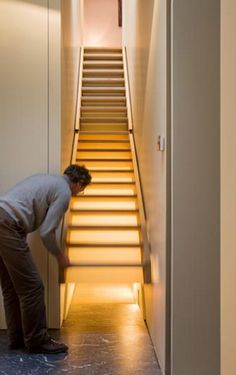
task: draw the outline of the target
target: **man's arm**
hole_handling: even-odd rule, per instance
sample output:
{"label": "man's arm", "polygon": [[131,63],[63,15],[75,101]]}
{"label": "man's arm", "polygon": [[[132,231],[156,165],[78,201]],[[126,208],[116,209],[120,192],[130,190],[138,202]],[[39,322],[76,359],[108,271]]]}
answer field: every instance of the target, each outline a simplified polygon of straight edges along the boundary
{"label": "man's arm", "polygon": [[66,267],[70,265],[68,257],[63,254],[57,242],[56,237],[56,231],[62,218],[68,207],[69,203],[68,197],[60,194],[50,205],[45,218],[40,228],[40,235],[43,242],[48,251],[52,253],[57,259],[59,266]]}

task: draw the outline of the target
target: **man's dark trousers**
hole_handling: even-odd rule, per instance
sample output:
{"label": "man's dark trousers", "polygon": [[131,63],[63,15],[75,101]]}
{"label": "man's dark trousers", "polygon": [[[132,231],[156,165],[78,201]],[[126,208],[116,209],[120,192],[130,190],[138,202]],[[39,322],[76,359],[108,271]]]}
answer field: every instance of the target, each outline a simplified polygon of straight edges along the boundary
{"label": "man's dark trousers", "polygon": [[11,218],[6,211],[0,208],[0,280],[2,288],[6,320],[10,341],[12,343],[19,341],[24,337],[25,346],[29,348],[38,345],[48,340],[44,296],[44,287],[35,265],[28,245],[26,241],[26,235],[23,228]]}

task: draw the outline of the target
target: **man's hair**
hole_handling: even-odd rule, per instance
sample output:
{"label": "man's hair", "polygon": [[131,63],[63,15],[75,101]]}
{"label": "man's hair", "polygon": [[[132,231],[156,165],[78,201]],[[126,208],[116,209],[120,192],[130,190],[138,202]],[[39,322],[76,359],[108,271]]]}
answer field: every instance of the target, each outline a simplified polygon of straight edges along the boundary
{"label": "man's hair", "polygon": [[83,166],[76,165],[72,164],[65,169],[64,174],[65,175],[69,177],[70,182],[75,183],[81,183],[82,187],[86,187],[91,181],[91,176],[89,173],[88,169]]}

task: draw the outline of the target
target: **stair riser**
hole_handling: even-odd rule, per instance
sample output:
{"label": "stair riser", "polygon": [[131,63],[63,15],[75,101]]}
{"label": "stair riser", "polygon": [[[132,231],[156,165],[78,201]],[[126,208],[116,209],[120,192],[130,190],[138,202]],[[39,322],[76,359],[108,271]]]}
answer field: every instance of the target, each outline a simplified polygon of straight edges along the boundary
{"label": "stair riser", "polygon": [[141,268],[125,267],[127,268],[118,267],[114,268],[108,268],[102,267],[98,268],[88,267],[79,268],[75,267],[76,268],[71,268],[67,271],[66,280],[67,282],[90,283],[109,283],[107,284],[116,283],[143,283],[143,273]]}
{"label": "stair riser", "polygon": [[84,54],[116,54],[121,54],[122,52],[122,48],[118,48],[100,47],[85,47],[84,50]]}
{"label": "stair riser", "polygon": [[113,112],[109,112],[109,110],[105,111],[96,112],[92,111],[85,111],[81,110],[81,119],[82,121],[87,120],[92,117],[93,118],[98,118],[96,119],[103,118],[114,118],[114,121],[121,119],[123,120],[121,121],[126,121],[127,123],[127,113],[126,111],[120,112],[122,111]]}
{"label": "stair riser", "polygon": [[132,155],[130,151],[121,151],[117,150],[109,151],[99,151],[93,150],[95,151],[87,150],[89,151],[83,150],[84,151],[81,150],[77,152],[77,158],[106,158],[107,160],[112,159],[131,159],[132,157]]}
{"label": "stair riser", "polygon": [[115,61],[119,62],[123,61],[123,57],[122,54],[115,54],[117,55],[109,54],[105,54],[101,55],[95,54],[84,54],[84,59],[83,57],[84,62],[94,61],[98,62],[103,61]]}
{"label": "stair riser", "polygon": [[87,161],[82,160],[78,160],[77,163],[77,164],[81,165],[81,164],[90,169],[96,170],[97,169],[103,169],[104,171],[107,169],[114,169],[112,170],[118,169],[129,170],[133,169],[133,163],[131,162],[121,161],[123,162],[117,161],[91,161],[85,160]]}
{"label": "stair riser", "polygon": [[80,226],[98,225],[109,226],[123,226],[128,225],[132,226],[139,225],[139,215],[136,213],[131,213],[127,214],[123,213],[110,213],[104,212],[106,213],[77,213],[79,214],[71,213],[70,216],[69,225]]}
{"label": "stair riser", "polygon": [[99,210],[120,209],[129,210],[136,209],[138,208],[137,203],[137,199],[133,197],[118,197],[120,198],[106,197],[107,198],[100,197],[99,199],[87,196],[82,197],[74,198],[73,197],[71,204],[71,208],[74,209],[95,210]]}
{"label": "stair riser", "polygon": [[86,141],[84,140],[101,141],[99,140],[104,141],[125,141],[129,140],[129,136],[127,132],[127,134],[111,134],[113,133],[107,134],[90,134],[82,133],[80,132],[79,138],[79,142],[81,140]]}
{"label": "stair riser", "polygon": [[96,70],[103,69],[101,70],[108,69],[112,69],[119,70],[117,69],[123,70],[123,63],[108,63],[98,62],[93,63],[89,62],[84,62],[83,67],[83,69],[89,69]]}
{"label": "stair riser", "polygon": [[68,248],[68,254],[71,262],[77,262],[83,264],[94,263],[95,259],[99,264],[117,264],[117,262],[127,264],[135,264],[141,263],[141,250],[139,247],[135,248],[114,248],[109,248]]}
{"label": "stair riser", "polygon": [[115,131],[127,131],[128,127],[127,128],[127,124],[121,125],[123,124],[111,124],[113,125],[107,124],[99,124],[93,125],[85,124],[81,124],[80,126],[80,130],[83,131],[93,132],[94,131],[98,131],[102,132],[102,131],[106,132],[111,131],[117,132]]}
{"label": "stair riser", "polygon": [[84,69],[82,77],[85,78],[120,78],[124,78],[124,74],[123,70],[105,70],[107,71],[101,70],[90,70],[92,69],[85,71]]}
{"label": "stair riser", "polygon": [[97,230],[87,229],[89,230],[81,229],[75,230],[69,230],[68,235],[67,244],[74,244],[78,243],[84,244],[88,243],[96,245],[97,244],[120,244],[122,247],[122,244],[133,244],[140,245],[140,235],[139,230],[110,230],[106,229],[102,230],[101,229]]}

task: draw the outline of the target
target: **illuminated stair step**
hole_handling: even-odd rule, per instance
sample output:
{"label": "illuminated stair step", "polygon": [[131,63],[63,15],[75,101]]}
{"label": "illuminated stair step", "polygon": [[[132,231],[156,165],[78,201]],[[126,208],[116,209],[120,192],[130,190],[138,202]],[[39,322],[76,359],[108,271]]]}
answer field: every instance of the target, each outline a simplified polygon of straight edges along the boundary
{"label": "illuminated stair step", "polygon": [[120,123],[127,124],[128,120],[128,118],[126,117],[94,117],[88,116],[90,117],[82,117],[80,118],[80,122],[81,124],[86,123],[98,124],[101,123],[109,123],[113,124]]}
{"label": "illuminated stair step", "polygon": [[108,77],[104,78],[99,77],[95,78],[94,77],[92,78],[83,78],[82,83],[82,87],[88,87],[93,86],[91,87],[100,86],[104,87],[107,86],[120,87],[124,87],[125,83],[124,78],[116,78]]}
{"label": "illuminated stair step", "polygon": [[141,264],[142,261],[141,256],[141,251],[140,247],[108,247],[104,248],[98,247],[90,247],[92,248],[84,247],[77,247],[72,248],[68,248],[68,255],[72,263],[73,262],[78,262],[83,264],[90,263],[94,263],[95,259],[97,264],[106,263],[114,264],[118,263],[122,264]]}
{"label": "illuminated stair step", "polygon": [[71,208],[73,209],[94,210],[103,210],[105,211],[110,209],[111,210],[120,209],[129,210],[136,209],[138,208],[137,203],[137,201],[136,197],[99,197],[99,201],[98,199],[94,197],[84,196],[73,197],[71,200]]}
{"label": "illuminated stair step", "polygon": [[97,149],[102,150],[113,150],[111,151],[118,150],[130,150],[130,144],[128,141],[122,142],[100,141],[96,141],[92,142],[79,140],[78,144],[78,148],[77,151],[82,150],[92,150],[92,151]]}
{"label": "illuminated stair step", "polygon": [[124,163],[128,161],[132,162],[132,158],[126,157],[125,156],[123,157],[118,155],[114,155],[113,158],[111,156],[108,160],[108,158],[104,156],[105,157],[101,157],[94,155],[90,156],[92,157],[87,156],[81,157],[79,154],[79,156],[76,160],[77,162],[81,162],[94,161],[94,162],[99,161],[103,161],[107,163],[108,162],[114,162],[118,161]]}
{"label": "illuminated stair step", "polygon": [[91,244],[104,244],[106,243],[112,245],[117,244],[121,244],[120,245],[129,243],[134,245],[140,245],[140,234],[138,229],[111,229],[107,228],[103,229],[101,228],[97,229],[75,229],[75,231],[71,227],[68,231],[68,241],[67,239],[68,246],[79,243],[82,244],[87,244],[88,242]]}
{"label": "illuminated stair step", "polygon": [[104,96],[105,95],[113,95],[113,93],[123,96],[125,93],[125,88],[123,87],[87,87],[83,88],[82,86],[82,95],[87,94],[87,95],[90,94],[96,95],[97,94]]}
{"label": "illuminated stair step", "polygon": [[126,213],[122,212],[110,212],[112,213],[106,212],[70,212],[70,216],[69,225],[79,226],[87,225],[85,226],[93,225],[116,226],[116,225],[121,226],[135,226],[139,225],[139,217],[138,213],[134,212],[130,212]]}
{"label": "illuminated stair step", "polygon": [[125,90],[122,88],[114,88],[116,89],[108,88],[82,88],[82,97],[85,98],[87,97],[85,96],[89,96],[93,95],[95,97],[97,96],[101,98],[101,97],[105,98],[103,100],[105,101],[105,99],[108,96],[110,100],[110,97],[125,97]]}
{"label": "illuminated stair step", "polygon": [[[81,119],[89,119],[92,117],[97,118],[95,119],[102,118],[123,119],[127,119],[127,112],[126,110],[118,112],[119,111],[114,112],[116,111],[111,112],[108,108],[106,111],[100,111],[94,112],[96,111],[90,111],[89,109],[85,111],[81,110]],[[92,110],[95,107],[91,107]],[[117,108],[119,108],[118,106]],[[124,108],[125,110],[125,107]]]}
{"label": "illuminated stair step", "polygon": [[133,267],[130,266],[128,267],[71,267],[67,270],[66,275],[66,282],[89,283],[135,283],[135,282],[139,283],[143,283],[143,272],[141,266]]}
{"label": "illuminated stair step", "polygon": [[83,63],[83,69],[109,69],[123,69],[123,62],[109,61],[86,61],[84,62]]}
{"label": "illuminated stair step", "polygon": [[111,169],[116,170],[114,169],[121,170],[131,170],[133,169],[133,165],[132,161],[108,160],[103,160],[99,161],[95,160],[78,160],[76,164],[83,165],[89,169],[93,170],[94,171],[97,169],[101,170],[102,168],[105,172],[106,169]]}
{"label": "illuminated stair step", "polygon": [[88,159],[86,160],[93,159],[119,159],[132,160],[132,156],[130,151],[120,150],[118,149],[110,151],[111,150],[106,150],[94,149],[95,150],[88,149],[90,150],[83,149],[85,150],[81,150],[77,151],[77,159]]}
{"label": "illuminated stair step", "polygon": [[92,60],[99,61],[106,61],[110,60],[121,61],[123,60],[123,56],[122,53],[104,53],[102,54],[101,52],[96,54],[87,52],[85,53],[84,54],[84,61]]}
{"label": "illuminated stair step", "polygon": [[93,77],[106,78],[110,77],[115,78],[123,78],[124,76],[124,70],[122,69],[117,70],[113,69],[112,70],[106,69],[94,70],[90,69],[88,70],[84,69],[82,73],[82,77],[85,78],[90,77],[95,78]]}
{"label": "illuminated stair step", "polygon": [[87,155],[92,156],[92,155],[96,156],[100,155],[104,155],[105,157],[109,155],[112,156],[109,158],[113,159],[115,155],[116,156],[127,156],[130,154],[131,150],[130,148],[113,148],[111,145],[110,148],[106,148],[100,147],[102,148],[87,147],[82,147],[84,148],[79,147],[77,150],[78,156],[84,155],[86,156]]}
{"label": "illuminated stair step", "polygon": [[101,52],[99,53],[89,53],[87,50],[85,54],[84,52],[84,61],[114,61],[122,61],[123,59],[122,53],[115,53],[117,54],[110,53],[102,54]]}
{"label": "illuminated stair step", "polygon": [[98,196],[102,195],[121,196],[125,195],[126,196],[131,196],[136,195],[136,190],[135,185],[129,185],[125,184],[121,185],[109,184],[105,185],[101,184],[102,185],[95,184],[94,185],[90,185],[86,188],[84,192],[84,196],[92,195],[96,195]]}
{"label": "illuminated stair step", "polygon": [[92,177],[92,181],[95,182],[119,182],[117,181],[124,182],[135,182],[135,180],[134,173],[126,172],[121,172],[107,171],[105,174],[102,170],[102,172],[91,172],[90,170]]}
{"label": "illuminated stair step", "polygon": [[103,106],[95,106],[91,107],[82,106],[81,108],[81,112],[105,112],[103,113],[109,112],[113,113],[111,112],[118,113],[116,112],[126,113],[127,111],[127,107],[123,106],[119,107]]}
{"label": "illuminated stair step", "polygon": [[88,213],[92,214],[97,213],[101,214],[102,213],[107,214],[114,213],[112,214],[121,213],[125,214],[134,213],[138,213],[139,211],[138,209],[134,208],[128,209],[124,209],[120,208],[116,209],[111,208],[109,209],[95,209],[92,207],[88,209],[78,209],[70,208],[70,214],[77,214],[84,213],[88,214]]}
{"label": "illuminated stair step", "polygon": [[92,54],[92,53],[96,54],[99,53],[108,54],[112,53],[113,54],[117,53],[118,54],[122,53],[122,48],[118,47],[84,47],[84,53],[88,53]]}
{"label": "illuminated stair step", "polygon": [[83,131],[92,131],[90,132],[97,131],[123,131],[127,130],[127,124],[107,124],[102,123],[100,124],[81,124],[80,129]]}
{"label": "illuminated stair step", "polygon": [[82,107],[83,105],[90,106],[100,106],[98,105],[105,106],[120,106],[124,105],[126,108],[126,100],[125,96],[115,96],[111,97],[105,96],[94,96],[90,95],[92,96],[83,96],[81,99]]}
{"label": "illuminated stair step", "polygon": [[124,106],[123,108],[118,106],[116,107],[109,106],[105,107],[101,106],[91,106],[89,107],[81,107],[81,118],[88,118],[92,117],[99,118],[101,117],[106,118],[106,117],[111,118],[115,117],[122,118],[127,118],[127,108]]}
{"label": "illuminated stair step", "polygon": [[110,141],[129,141],[129,135],[127,131],[125,134],[117,133],[118,134],[112,133],[102,133],[104,134],[80,132],[79,135],[79,142],[82,141],[103,141],[101,142]]}

